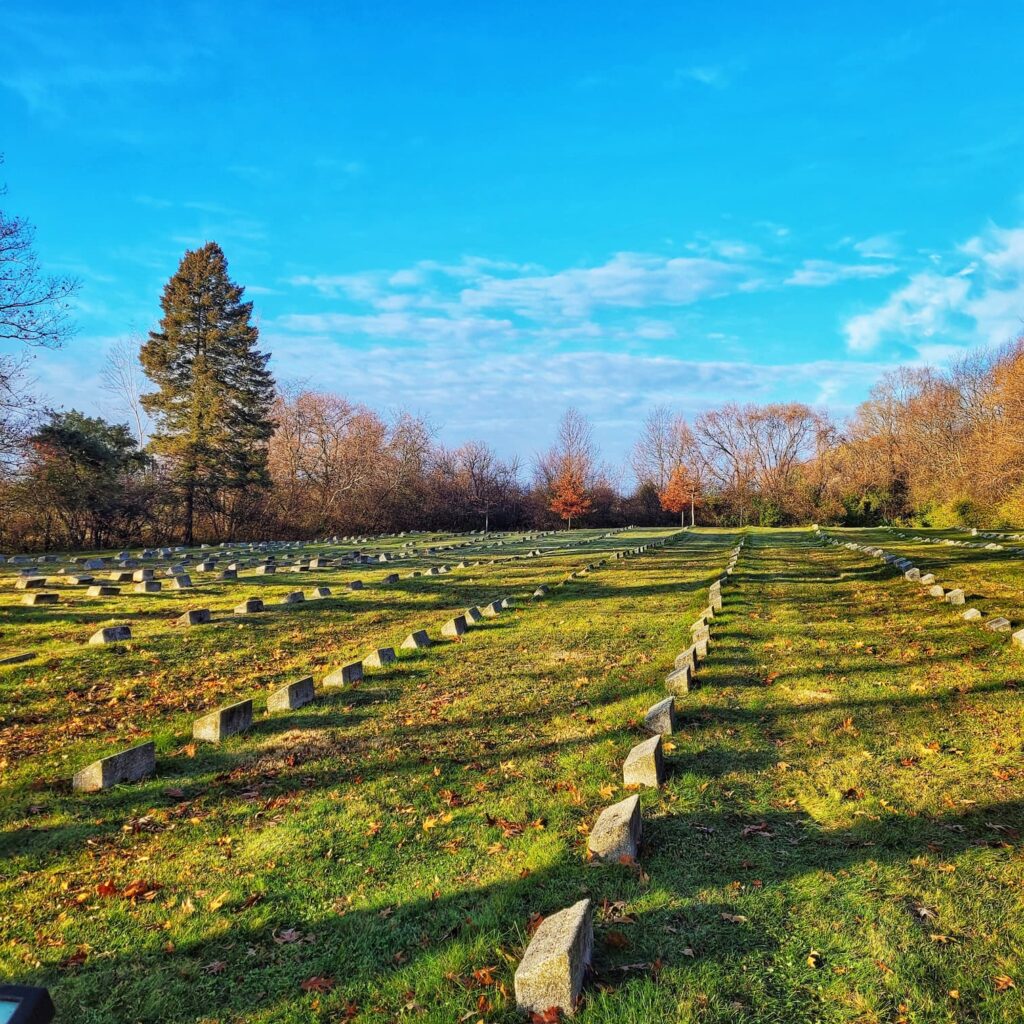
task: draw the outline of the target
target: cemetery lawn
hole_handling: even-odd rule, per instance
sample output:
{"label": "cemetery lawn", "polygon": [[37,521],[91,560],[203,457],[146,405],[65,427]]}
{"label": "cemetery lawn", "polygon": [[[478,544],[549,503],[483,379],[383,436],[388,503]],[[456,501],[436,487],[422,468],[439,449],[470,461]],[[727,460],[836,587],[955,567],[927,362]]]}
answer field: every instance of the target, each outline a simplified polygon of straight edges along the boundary
{"label": "cemetery lawn", "polygon": [[[0,670],[0,977],[50,987],[63,1022],[518,1022],[511,981],[534,922],[588,895],[596,904],[594,966],[576,1019],[583,1022],[1019,1022],[1024,1014],[1024,654],[863,553],[817,546],[809,530],[750,529],[694,691],[677,699],[680,727],[665,745],[669,778],[660,791],[643,790],[644,839],[638,866],[588,864],[585,835],[604,806],[625,797],[620,771],[647,707],[665,696],[664,681],[740,531],[631,530],[605,540],[599,531],[546,539],[543,557],[374,586],[386,574],[431,561],[203,583],[198,592],[66,600],[52,608],[27,608],[4,577],[2,650],[33,649],[36,660]],[[437,639],[441,623],[470,605],[510,595],[517,608],[423,652],[401,651],[398,664],[290,714],[261,713],[272,685],[328,671],[424,627]],[[1024,614],[1024,566],[994,553],[896,543],[890,533],[849,532],[915,559],[951,587],[966,579],[1019,629]],[[96,794],[72,793],[70,774],[96,758],[151,738],[157,743],[157,777]],[[323,583],[338,596],[250,619],[171,629],[170,620],[186,607],[211,607],[220,618],[250,593],[273,599]],[[254,696],[257,725],[217,747],[191,743],[191,722],[200,712]],[[111,649],[82,646],[97,627],[129,621],[134,640]],[[668,544],[639,556],[611,561],[612,553],[657,538]],[[602,557],[607,564],[558,587],[570,572]],[[485,552],[496,557],[540,545],[527,542]],[[545,600],[529,601],[539,583],[553,585]],[[368,589],[341,593],[357,577]]]}

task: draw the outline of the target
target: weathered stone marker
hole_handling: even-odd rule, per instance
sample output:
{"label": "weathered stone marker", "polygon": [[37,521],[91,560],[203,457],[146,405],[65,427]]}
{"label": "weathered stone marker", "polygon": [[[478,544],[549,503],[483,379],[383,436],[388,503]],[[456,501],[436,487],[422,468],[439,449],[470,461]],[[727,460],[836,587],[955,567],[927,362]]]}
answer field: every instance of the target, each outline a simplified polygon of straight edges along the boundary
{"label": "weathered stone marker", "polygon": [[672,735],[676,728],[675,703],[675,698],[670,696],[650,707],[645,714],[644,725],[649,732],[660,735]]}
{"label": "weathered stone marker", "polygon": [[193,739],[217,743],[230,736],[249,729],[253,721],[253,701],[250,699],[221,708],[196,720],[193,726]]}
{"label": "weathered stone marker", "polygon": [[73,776],[72,783],[74,790],[84,792],[93,792],[103,790],[118,784],[138,781],[152,775],[155,771],[156,763],[154,742],[148,742],[100,759],[80,770]]}
{"label": "weathered stone marker", "polygon": [[549,591],[547,585],[539,585],[533,593],[533,597],[538,599],[546,596]]}
{"label": "weathered stone marker", "polygon": [[120,588],[116,586],[102,585],[92,585],[87,590],[88,596],[118,596],[120,593]]}
{"label": "weathered stone marker", "polygon": [[1012,625],[1010,621],[1004,617],[999,616],[992,619],[985,623],[985,628],[995,632],[1008,632],[1012,630]]}
{"label": "weathered stone marker", "polygon": [[176,590],[191,589],[193,585],[190,576],[187,574],[182,573],[175,576],[171,582],[171,587]]}
{"label": "weathered stone marker", "polygon": [[478,607],[474,606],[466,610],[464,614],[467,624],[472,625],[477,623],[482,620],[483,615]]}
{"label": "weathered stone marker", "polygon": [[965,604],[965,592],[959,588],[955,588],[945,593],[945,601],[952,605],[961,606]]}
{"label": "weathered stone marker", "polygon": [[709,637],[705,635],[695,639],[693,647],[695,657],[698,662],[706,659],[708,654],[709,642]]}
{"label": "weathered stone marker", "polygon": [[348,585],[348,590],[355,591],[362,590],[364,586],[363,582],[360,580],[352,580]]}
{"label": "weathered stone marker", "polygon": [[234,613],[240,615],[246,615],[264,611],[264,602],[258,598],[250,598],[241,603],[234,608]]}
{"label": "weathered stone marker", "polygon": [[364,659],[362,663],[364,667],[381,669],[396,661],[396,656],[393,648],[389,647],[375,650]]}
{"label": "weathered stone marker", "polygon": [[125,625],[119,625],[117,626],[105,627],[99,630],[90,637],[89,642],[90,645],[96,645],[107,644],[130,640],[131,638],[131,630],[129,626]]}
{"label": "weathered stone marker", "polygon": [[524,1012],[541,1014],[556,1007],[567,1015],[573,1015],[586,970],[591,961],[593,942],[593,926],[590,899],[584,899],[566,909],[545,918],[534,934],[514,977],[514,984],[517,1008]]}
{"label": "weathered stone marker", "polygon": [[441,629],[442,637],[459,638],[467,631],[467,622],[465,616],[457,616],[444,624]]}
{"label": "weathered stone marker", "polygon": [[685,694],[689,692],[692,679],[692,671],[691,666],[687,664],[674,669],[666,678],[665,685],[669,693],[680,695]]}
{"label": "weathered stone marker", "polygon": [[696,672],[696,657],[695,646],[692,645],[675,657],[674,663],[674,668],[680,668],[687,665],[691,668],[691,672]]}
{"label": "weathered stone marker", "polygon": [[642,827],[639,796],[635,794],[604,809],[599,816],[588,838],[588,850],[594,858],[613,863],[625,860],[632,861],[636,859],[641,836]]}
{"label": "weathered stone marker", "polygon": [[331,591],[329,587],[325,586],[320,586],[313,589],[311,593],[311,599],[320,599],[329,598],[331,595]]}
{"label": "weathered stone marker", "polygon": [[497,600],[482,607],[481,612],[484,617],[492,618],[500,616],[501,610],[501,604]]}
{"label": "weathered stone marker", "polygon": [[211,623],[212,616],[210,609],[192,609],[181,614],[177,619],[177,623],[181,625],[193,626]]}
{"label": "weathered stone marker", "polygon": [[927,573],[920,577],[919,581],[922,585],[927,586],[934,584],[936,580],[935,576],[931,573]]}
{"label": "weathered stone marker", "polygon": [[928,588],[928,595],[941,599],[945,597],[945,591],[943,586],[936,584]]}
{"label": "weathered stone marker", "polygon": [[656,735],[638,744],[629,751],[623,766],[623,780],[626,785],[642,785],[656,788],[660,786],[664,778],[664,770],[661,735]]}
{"label": "weathered stone marker", "polygon": [[273,712],[299,709],[315,700],[315,691],[313,678],[309,676],[287,684],[275,690],[268,695],[267,702],[267,712]]}
{"label": "weathered stone marker", "polygon": [[326,676],[323,681],[324,687],[340,687],[360,681],[363,677],[363,666],[361,661],[356,661],[343,666]]}
{"label": "weathered stone marker", "polygon": [[25,595],[22,599],[22,604],[28,606],[34,606],[48,604],[55,604],[59,602],[59,594],[51,592],[33,592]]}
{"label": "weathered stone marker", "polygon": [[419,649],[428,647],[432,644],[426,630],[419,630],[409,634],[400,646],[403,649]]}
{"label": "weathered stone marker", "polygon": [[153,593],[162,591],[162,582],[154,580],[147,580],[135,584],[133,590],[137,593]]}
{"label": "weathered stone marker", "polygon": [[976,621],[981,619],[982,617],[980,610],[974,608],[970,608],[962,613],[962,618],[967,621]]}

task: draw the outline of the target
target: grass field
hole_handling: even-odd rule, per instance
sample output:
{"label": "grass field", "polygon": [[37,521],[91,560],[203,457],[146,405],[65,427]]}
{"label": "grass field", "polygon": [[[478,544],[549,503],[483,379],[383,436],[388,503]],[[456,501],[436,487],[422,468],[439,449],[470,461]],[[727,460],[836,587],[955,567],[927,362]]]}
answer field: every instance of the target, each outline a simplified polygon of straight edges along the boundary
{"label": "grass field", "polygon": [[[511,981],[534,921],[588,895],[596,902],[594,969],[576,1019],[589,1022],[1021,1021],[1024,1016],[1024,654],[863,553],[818,546],[809,530],[749,530],[696,690],[677,700],[681,726],[667,746],[668,782],[641,794],[645,834],[638,867],[587,863],[586,833],[603,807],[623,797],[621,761],[643,736],[642,713],[665,694],[663,681],[740,532],[575,531],[546,538],[379,565],[198,583],[197,591],[94,599],[63,587],[60,606],[24,608],[10,572],[3,579],[0,654],[34,650],[35,661],[0,669],[0,977],[49,986],[65,1022],[518,1021]],[[329,670],[424,627],[436,638],[440,624],[469,605],[510,595],[517,607],[425,652],[402,652],[398,664],[290,714],[258,715],[253,729],[218,746],[191,743],[191,721],[201,712],[248,696],[260,703],[272,685]],[[987,614],[1024,618],[1024,565],[1003,554],[899,541],[886,531],[830,531],[910,556],[948,586],[963,585]],[[91,760],[152,737],[158,746],[157,777],[88,796],[71,792],[70,775]],[[271,601],[321,584],[338,596],[248,619],[227,618],[232,607],[250,594]],[[543,556],[406,579],[408,569],[539,548]],[[131,623],[133,640],[109,649],[84,646],[99,625]],[[222,621],[189,629],[171,625],[185,607],[210,607]],[[666,544],[625,560],[608,556],[652,539]],[[604,566],[555,588],[572,571],[605,557]],[[529,601],[539,583],[553,585],[547,599]],[[375,583],[395,570],[404,578],[386,588]],[[340,592],[355,577],[366,590]]]}

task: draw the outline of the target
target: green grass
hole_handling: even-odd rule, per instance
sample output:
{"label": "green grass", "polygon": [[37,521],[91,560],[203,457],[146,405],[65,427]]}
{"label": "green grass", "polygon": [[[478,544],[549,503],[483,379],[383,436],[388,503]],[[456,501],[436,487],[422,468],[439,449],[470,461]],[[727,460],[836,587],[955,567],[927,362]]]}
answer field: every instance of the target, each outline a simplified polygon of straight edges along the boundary
{"label": "green grass", "polygon": [[[4,590],[4,649],[37,648],[37,662],[0,670],[2,728],[0,976],[50,986],[65,1021],[516,1021],[511,981],[534,914],[549,914],[588,894],[598,905],[594,970],[577,1019],[585,1022],[710,1021],[1020,1021],[1024,923],[1022,651],[965,621],[865,554],[815,546],[809,531],[750,530],[697,690],[679,701],[682,723],[666,755],[671,775],[662,790],[642,792],[645,838],[639,869],[586,863],[586,830],[603,807],[622,796],[621,763],[678,652],[737,533],[702,529],[639,557],[612,562],[529,603],[534,586],[665,531],[633,531],[609,539],[581,530],[584,547],[371,589],[371,580],[442,560],[302,574],[303,589],[363,577],[368,589],[261,619],[182,630],[168,624],[187,605],[225,611],[254,589],[246,582],[202,584],[200,593],[86,600],[48,609],[24,609]],[[190,745],[190,721],[202,710],[267,691],[272,684],[328,669],[422,627],[432,630],[467,605],[505,595],[518,598],[517,610],[471,630],[465,639],[401,658],[397,667],[285,717],[258,715],[255,729],[216,748]],[[89,797],[70,793],[69,775],[95,757],[149,737],[158,743],[158,778]],[[998,591],[1011,619],[1013,562],[980,553],[907,543],[920,563],[956,556],[958,572]],[[84,639],[105,621],[131,621],[137,638],[117,650],[83,648]],[[494,549],[487,557],[563,542],[563,536]],[[265,578],[269,594],[298,588],[292,574]],[[901,550],[883,531],[873,541]]]}

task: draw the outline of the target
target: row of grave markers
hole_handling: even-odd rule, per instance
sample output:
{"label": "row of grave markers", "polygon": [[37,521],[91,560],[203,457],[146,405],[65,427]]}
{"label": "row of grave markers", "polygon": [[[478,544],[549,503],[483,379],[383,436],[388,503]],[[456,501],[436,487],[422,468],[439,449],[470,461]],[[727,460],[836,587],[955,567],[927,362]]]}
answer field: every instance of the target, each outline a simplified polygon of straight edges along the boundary
{"label": "row of grave markers", "polygon": [[[877,546],[865,545],[852,541],[840,541],[815,525],[813,529],[817,538],[825,545],[845,547],[850,550],[862,552],[878,559],[900,571],[904,579],[926,587],[929,595],[956,607],[966,605],[966,594],[963,588],[946,588],[937,582],[935,575],[929,572],[923,573],[910,559],[892,554]],[[1003,616],[997,616],[984,622],[984,628],[996,633],[1011,633],[1011,641],[1015,646],[1024,647],[1024,628],[1014,632],[1011,621]],[[965,621],[981,621],[984,617],[979,609],[970,606],[960,614]]]}
{"label": "row of grave markers", "polygon": [[[584,977],[591,963],[593,947],[593,902],[587,897],[544,919],[536,930],[514,975],[516,1006],[523,1012],[548,1019],[551,1014],[573,1015],[579,1003]],[[688,693],[698,664],[708,656],[711,622],[722,609],[722,585],[732,575],[744,543],[743,539],[731,550],[726,572],[709,587],[709,603],[691,627],[691,645],[676,658],[673,670],[665,680],[670,695],[652,706],[645,714],[644,726],[653,736],[630,749],[623,763],[623,779],[625,786],[661,788],[665,776],[662,737],[673,733],[676,727],[675,706],[676,695]],[[634,794],[602,810],[588,837],[588,856],[603,863],[635,863],[642,836],[642,819],[639,794]],[[641,554],[648,545],[634,551]]]}
{"label": "row of grave markers", "polygon": [[[155,744],[148,742],[95,761],[75,774],[72,781],[74,789],[85,792],[101,790],[118,784],[142,781],[156,771]],[[193,723],[193,739],[216,742],[251,728],[253,721],[253,700],[248,699],[208,712]],[[328,691],[362,681],[365,668],[383,669],[397,660],[394,647],[377,648],[364,658],[344,665],[325,676],[321,686]],[[475,606],[445,622],[440,629],[441,637],[458,641],[471,626],[486,618],[494,618],[514,606],[511,598],[505,597],[481,606]],[[312,676],[307,676],[272,691],[267,698],[267,712],[295,710],[313,701],[316,695]],[[99,631],[89,643],[113,643],[132,638],[129,626],[115,626]],[[400,649],[419,650],[431,646],[432,642],[426,630],[414,630],[401,642]],[[181,620],[190,626],[210,621],[210,611],[203,609],[185,613]],[[547,587],[542,585],[534,593],[535,599],[546,595]]]}
{"label": "row of grave markers", "polygon": [[[18,579],[15,584],[16,589],[36,591],[24,597],[23,603],[30,605],[56,604],[60,595],[38,591],[48,583],[48,577],[29,576]],[[141,568],[131,571],[114,572],[110,575],[113,582],[135,581],[136,592],[152,592],[161,587],[153,568]],[[112,644],[132,640],[131,627],[123,624],[102,628],[95,632],[87,642],[92,645]],[[456,569],[475,567],[485,563],[460,561],[456,566],[443,565],[412,571],[405,578],[445,575]],[[193,609],[185,612],[175,621],[182,625],[209,624],[213,619],[209,609]],[[296,571],[344,567],[334,559],[320,556],[290,567]],[[251,597],[234,607],[234,615],[251,615],[269,610],[261,598]],[[194,584],[179,564],[166,570],[174,589],[191,589]],[[92,596],[115,596],[121,593],[117,586],[95,585],[88,588],[87,593]],[[551,552],[540,549],[533,549],[528,552],[509,556],[503,561],[514,561],[541,556]],[[275,556],[271,555],[263,564],[255,567],[256,574],[275,573],[277,569]],[[300,591],[287,594],[281,601],[282,608],[303,602],[306,596]],[[0,660],[0,665],[9,665],[31,660],[32,653],[19,653]],[[243,567],[238,563],[234,563],[220,574],[220,579],[237,579],[237,572]],[[323,599],[333,597],[329,587],[316,587],[311,594],[311,599]],[[362,580],[353,580],[345,584],[346,590],[357,591],[365,588]],[[380,586],[398,583],[399,574],[393,572],[380,581]],[[588,538],[571,547],[607,539],[614,535],[607,533],[599,537]],[[92,577],[71,576],[67,579],[77,584],[92,583]],[[216,563],[210,563],[209,571],[214,571]],[[488,564],[496,564],[497,559],[491,559]]]}

